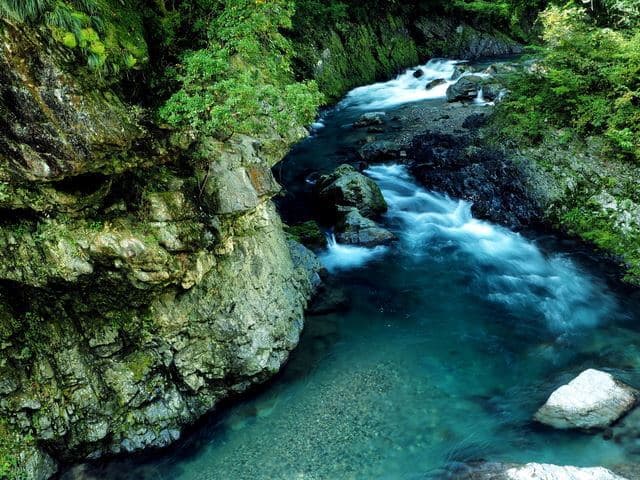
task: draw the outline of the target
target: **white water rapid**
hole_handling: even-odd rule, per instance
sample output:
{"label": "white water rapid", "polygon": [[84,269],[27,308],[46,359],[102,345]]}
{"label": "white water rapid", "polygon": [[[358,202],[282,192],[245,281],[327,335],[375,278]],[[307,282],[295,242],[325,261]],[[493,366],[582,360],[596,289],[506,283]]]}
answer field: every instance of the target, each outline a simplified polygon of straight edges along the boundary
{"label": "white water rapid", "polygon": [[[427,256],[449,260],[455,259],[468,266],[473,289],[492,301],[505,307],[516,316],[538,316],[544,318],[549,329],[557,333],[569,332],[574,329],[597,326],[615,307],[615,302],[602,286],[567,257],[559,254],[547,256],[533,243],[521,235],[500,226],[473,218],[470,203],[427,191],[416,184],[403,165],[374,165],[365,172],[379,184],[389,207],[386,217],[400,239],[399,249],[402,256],[420,262]],[[333,241],[321,259],[330,270],[354,268],[385,255],[389,250],[384,248],[371,249],[337,244]]]}
{"label": "white water rapid", "polygon": [[[339,106],[355,108],[361,110],[369,110],[386,109],[408,103],[431,99],[445,98],[448,87],[457,82],[451,78],[454,74],[456,65],[462,62],[455,60],[449,60],[435,59],[422,66],[410,69],[393,80],[360,87],[349,92]],[[444,82],[430,89],[425,88],[434,80],[444,80]],[[419,78],[414,75],[419,69],[423,72]]]}

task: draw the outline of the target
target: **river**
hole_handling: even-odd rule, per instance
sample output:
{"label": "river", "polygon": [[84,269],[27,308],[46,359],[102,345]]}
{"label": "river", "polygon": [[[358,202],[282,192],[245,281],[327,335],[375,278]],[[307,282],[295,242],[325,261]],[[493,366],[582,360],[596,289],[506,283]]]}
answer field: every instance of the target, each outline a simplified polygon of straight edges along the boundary
{"label": "river", "polygon": [[[349,300],[347,310],[308,318],[302,341],[279,377],[243,400],[216,413],[191,430],[178,444],[160,453],[115,460],[79,469],[64,478],[213,480],[376,479],[400,480],[445,478],[447,469],[457,463],[481,460],[610,466],[639,460],[639,454],[623,442],[612,441],[599,434],[554,431],[532,423],[532,415],[554,389],[590,366],[612,372],[630,384],[640,385],[638,302],[613,280],[584,246],[547,233],[518,232],[472,217],[470,203],[421,188],[400,163],[370,165],[365,172],[379,184],[390,207],[382,222],[397,235],[398,241],[390,246],[369,248],[331,244],[319,256],[331,274],[331,284]],[[307,219],[314,204],[309,190],[318,171],[328,171],[343,162],[362,135],[349,126],[365,111],[382,110],[390,117],[421,105],[438,110],[449,82],[427,91],[426,82],[453,74],[454,61],[433,61],[422,67],[425,75],[415,79],[412,69],[394,80],[353,90],[335,107],[323,113],[309,136],[275,169],[289,194],[280,203],[286,221]]]}

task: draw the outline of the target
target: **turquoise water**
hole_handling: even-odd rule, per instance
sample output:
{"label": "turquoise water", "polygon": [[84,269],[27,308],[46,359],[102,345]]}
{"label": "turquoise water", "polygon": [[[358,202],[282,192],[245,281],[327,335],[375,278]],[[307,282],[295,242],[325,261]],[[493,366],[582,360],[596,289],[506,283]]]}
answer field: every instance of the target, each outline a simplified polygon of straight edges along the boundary
{"label": "turquoise water", "polygon": [[[344,312],[308,318],[301,343],[278,378],[245,400],[210,417],[175,446],[159,454],[113,461],[75,472],[72,478],[217,480],[242,479],[442,479],[446,468],[458,462],[481,460],[611,466],[638,460],[626,447],[596,434],[553,431],[536,425],[529,420],[553,389],[589,366],[610,371],[627,381],[640,386],[638,303],[597,264],[585,248],[552,235],[520,234],[471,217],[469,204],[419,188],[400,164],[372,166],[365,172],[379,183],[391,208],[383,222],[399,236],[398,243],[385,249],[365,249],[333,245],[320,256],[332,273],[331,283],[344,290],[350,306]],[[283,165],[283,180],[291,195],[281,204],[286,217],[303,218],[312,207],[307,197],[311,172],[332,167],[344,159],[344,147],[356,141],[347,124],[367,107],[367,98],[391,112],[407,101],[439,102],[440,98],[413,98],[408,93],[401,102],[380,104],[380,98],[400,98],[382,86],[358,92],[336,109],[324,114],[324,127],[296,148]],[[416,88],[401,81],[392,88]]]}

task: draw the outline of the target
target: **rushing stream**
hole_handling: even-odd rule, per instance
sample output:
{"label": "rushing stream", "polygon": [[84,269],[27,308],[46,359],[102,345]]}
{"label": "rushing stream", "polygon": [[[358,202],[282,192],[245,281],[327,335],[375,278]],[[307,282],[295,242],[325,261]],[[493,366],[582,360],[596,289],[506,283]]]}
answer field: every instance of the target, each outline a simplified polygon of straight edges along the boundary
{"label": "rushing stream", "polygon": [[[319,256],[349,300],[348,311],[310,317],[298,349],[277,379],[247,399],[207,419],[177,445],[160,454],[115,461],[76,472],[69,478],[217,480],[372,479],[441,479],[445,468],[453,463],[484,459],[502,461],[611,466],[640,460],[639,453],[597,434],[552,431],[533,424],[530,419],[552,390],[589,366],[610,371],[632,384],[640,384],[638,304],[613,283],[581,247],[549,235],[520,234],[471,216],[471,205],[419,187],[401,164],[373,165],[364,172],[378,182],[390,207],[383,221],[400,239],[389,247],[363,248],[333,243]],[[412,102],[441,102],[449,82],[427,91],[427,81],[452,75],[454,62],[438,61],[422,67],[426,74],[417,80],[410,71],[393,81],[355,89],[320,119],[312,136],[297,146],[277,171],[290,195],[281,202],[285,219],[304,219],[312,207],[308,191],[314,172],[330,170],[343,161],[344,149],[356,142],[358,133],[348,126],[365,110],[385,110],[390,115]]]}

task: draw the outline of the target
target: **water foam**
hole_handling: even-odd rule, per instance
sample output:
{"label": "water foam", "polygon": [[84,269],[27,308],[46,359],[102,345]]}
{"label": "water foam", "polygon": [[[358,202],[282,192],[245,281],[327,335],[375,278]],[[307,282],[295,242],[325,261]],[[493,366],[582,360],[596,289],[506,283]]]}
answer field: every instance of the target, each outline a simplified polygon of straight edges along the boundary
{"label": "water foam", "polygon": [[[349,107],[364,110],[372,110],[392,108],[403,104],[432,99],[445,98],[447,88],[456,81],[451,78],[455,71],[455,66],[461,62],[454,60],[433,59],[424,65],[407,70],[402,74],[390,81],[378,83],[357,88],[348,93],[345,98],[340,104],[341,107]],[[438,79],[446,80],[445,82],[427,90],[426,86],[430,82]],[[418,78],[413,74],[418,70],[422,70],[423,74]]]}
{"label": "water foam", "polygon": [[328,236],[328,246],[326,251],[319,255],[320,261],[328,270],[332,272],[357,268],[361,267],[373,260],[380,257],[386,253],[389,248],[382,246],[373,247],[369,248],[360,246],[341,244],[337,242],[334,235]]}
{"label": "water foam", "polygon": [[416,184],[402,165],[381,165],[371,167],[366,171],[380,185],[389,206],[388,219],[395,224],[402,242],[403,254],[419,258],[425,255],[438,255],[439,250],[446,249],[446,255],[458,255],[467,263],[477,291],[484,292],[488,299],[500,304],[519,317],[543,316],[552,331],[565,332],[576,328],[595,326],[615,308],[615,302],[602,286],[567,257],[560,255],[547,256],[534,244],[521,235],[494,224],[473,218],[470,203],[460,200],[454,200],[439,194],[425,191]]}

